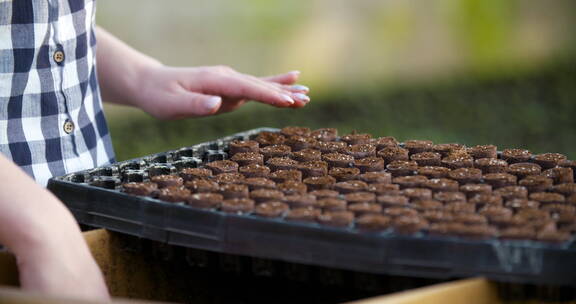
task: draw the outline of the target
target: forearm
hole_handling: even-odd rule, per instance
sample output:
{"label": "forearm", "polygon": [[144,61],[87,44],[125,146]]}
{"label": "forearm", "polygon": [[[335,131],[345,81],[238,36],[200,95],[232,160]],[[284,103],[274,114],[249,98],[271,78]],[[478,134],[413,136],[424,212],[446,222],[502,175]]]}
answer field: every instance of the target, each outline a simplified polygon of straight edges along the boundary
{"label": "forearm", "polygon": [[20,283],[22,288],[38,292],[66,297],[107,300],[109,296],[102,276],[83,238],[79,228],[71,214],[58,199],[45,189],[37,184],[14,164],[0,153],[0,243],[9,248],[16,255],[18,266]]}
{"label": "forearm", "polygon": [[50,244],[49,240],[55,238],[81,239],[81,235],[78,227],[68,210],[63,206],[61,202],[48,191],[37,184],[13,163],[0,154],[0,242],[11,250],[17,255],[28,254],[31,248],[39,248]]}
{"label": "forearm", "polygon": [[134,106],[138,106],[137,93],[140,89],[138,80],[141,76],[145,69],[152,66],[158,66],[162,64],[159,61],[139,52],[123,42],[102,28],[97,27],[96,34],[98,43],[97,52],[97,66],[99,82],[102,95],[104,100],[109,102]]}

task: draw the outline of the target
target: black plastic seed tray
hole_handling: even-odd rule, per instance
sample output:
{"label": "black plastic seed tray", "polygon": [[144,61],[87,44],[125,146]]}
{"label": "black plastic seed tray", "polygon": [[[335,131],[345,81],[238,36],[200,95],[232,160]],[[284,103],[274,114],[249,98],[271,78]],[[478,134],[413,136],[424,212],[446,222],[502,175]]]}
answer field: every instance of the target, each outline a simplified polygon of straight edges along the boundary
{"label": "black plastic seed tray", "polygon": [[446,279],[473,276],[484,276],[498,281],[537,284],[576,286],[576,246],[573,241],[556,244],[531,241],[491,240],[476,240],[453,237],[430,236],[423,233],[411,235],[402,235],[389,231],[378,233],[360,232],[353,227],[343,228],[334,228],[311,223],[288,222],[281,219],[267,219],[248,214],[243,215],[229,214],[220,211],[202,210],[180,203],[168,203],[153,198],[130,196],[118,190],[122,182],[143,180],[143,176],[170,173],[185,167],[197,167],[209,161],[227,159],[227,144],[236,139],[246,140],[255,137],[260,131],[277,131],[276,129],[260,128],[236,134],[214,141],[118,163],[108,166],[75,173],[51,179],[47,187],[66,204],[80,223],[92,226],[101,227],[139,237],[171,244],[223,253],[241,255],[370,273]]}

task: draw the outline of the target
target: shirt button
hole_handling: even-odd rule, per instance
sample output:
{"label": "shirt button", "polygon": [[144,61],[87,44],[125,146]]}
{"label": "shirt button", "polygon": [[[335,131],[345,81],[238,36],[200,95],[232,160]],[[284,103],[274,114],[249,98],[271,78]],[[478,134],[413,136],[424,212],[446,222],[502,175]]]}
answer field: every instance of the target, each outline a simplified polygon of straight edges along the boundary
{"label": "shirt button", "polygon": [[68,134],[72,133],[74,129],[74,123],[69,120],[66,120],[63,126],[63,130]]}
{"label": "shirt button", "polygon": [[54,52],[53,57],[53,58],[56,63],[60,63],[64,61],[65,56],[63,51],[57,50],[59,51]]}

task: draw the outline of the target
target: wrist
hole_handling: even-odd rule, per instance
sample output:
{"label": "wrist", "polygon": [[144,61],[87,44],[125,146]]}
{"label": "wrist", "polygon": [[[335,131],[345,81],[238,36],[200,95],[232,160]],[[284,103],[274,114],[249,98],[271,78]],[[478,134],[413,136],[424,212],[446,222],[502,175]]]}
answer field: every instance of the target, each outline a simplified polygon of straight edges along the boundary
{"label": "wrist", "polygon": [[128,105],[140,108],[145,107],[144,103],[148,94],[147,92],[150,85],[149,83],[150,75],[154,75],[158,70],[164,66],[161,62],[153,58],[143,55],[142,58],[133,63],[128,72],[124,74],[124,79],[123,92],[124,96],[123,99]]}

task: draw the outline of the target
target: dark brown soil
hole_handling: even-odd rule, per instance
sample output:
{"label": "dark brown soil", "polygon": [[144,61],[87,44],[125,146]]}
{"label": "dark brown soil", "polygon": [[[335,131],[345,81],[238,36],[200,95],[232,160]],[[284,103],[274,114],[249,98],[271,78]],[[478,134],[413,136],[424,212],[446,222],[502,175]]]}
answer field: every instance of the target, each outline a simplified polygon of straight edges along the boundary
{"label": "dark brown soil", "polygon": [[318,200],[326,198],[338,198],[339,194],[337,191],[324,189],[322,190],[318,190],[310,191],[309,193],[314,195],[316,196]]}
{"label": "dark brown soil", "polygon": [[573,183],[574,181],[574,175],[573,170],[572,168],[560,167],[556,167],[558,168],[553,168],[545,170],[542,174],[544,176],[552,179],[555,185],[556,184]]}
{"label": "dark brown soil", "polygon": [[483,179],[485,183],[489,184],[495,189],[503,187],[516,185],[517,181],[517,176],[506,173],[490,173],[485,175],[484,174]]}
{"label": "dark brown soil", "polygon": [[415,154],[419,153],[432,151],[433,143],[432,141],[426,140],[408,140],[404,142],[404,148],[408,150],[411,154]]}
{"label": "dark brown soil", "polygon": [[465,149],[465,146],[461,144],[455,143],[446,143],[444,144],[437,144],[432,147],[432,151],[438,153],[439,153],[444,157],[448,156],[450,154],[454,151],[462,150]]}
{"label": "dark brown soil", "polygon": [[238,153],[247,152],[251,152],[258,153],[259,151],[259,143],[256,141],[252,140],[242,141],[236,140],[229,143],[229,154],[232,156]]}
{"label": "dark brown soil", "polygon": [[399,185],[401,189],[410,188],[422,187],[428,180],[428,178],[424,176],[420,175],[415,175],[411,176],[406,176],[396,177],[392,179],[392,183],[397,184]]}
{"label": "dark brown soil", "polygon": [[392,222],[392,226],[397,233],[404,234],[413,234],[418,232],[428,227],[428,222],[421,217],[417,216],[399,216],[401,217],[394,218]]}
{"label": "dark brown soil", "polygon": [[354,162],[354,166],[359,169],[362,173],[373,172],[379,172],[384,170],[384,164],[385,164],[383,159],[379,157],[365,157],[367,158],[356,159]]}
{"label": "dark brown soil", "polygon": [[408,207],[409,205],[410,200],[405,196],[401,195],[381,195],[377,197],[377,202],[382,205],[382,206],[387,208],[390,207]]}
{"label": "dark brown soil", "polygon": [[371,134],[364,134],[352,133],[341,137],[341,141],[345,142],[349,145],[362,144],[367,144],[371,142],[372,136]]}
{"label": "dark brown soil", "polygon": [[291,147],[292,151],[295,152],[306,149],[311,148],[313,148],[316,142],[316,140],[310,137],[305,137],[295,135],[297,136],[292,136],[286,139],[285,144]]}
{"label": "dark brown soil", "polygon": [[287,213],[289,209],[288,205],[282,202],[276,201],[267,202],[258,204],[254,210],[254,213],[259,216],[271,218],[280,217]]}
{"label": "dark brown soil", "polygon": [[557,153],[543,153],[545,154],[540,154],[536,155],[533,157],[533,161],[538,164],[544,169],[548,169],[552,168],[556,166],[562,161],[567,160],[567,158],[565,155]]}
{"label": "dark brown soil", "polygon": [[505,160],[492,158],[483,158],[479,159],[476,159],[473,166],[481,170],[484,174],[493,173],[504,173],[506,172],[508,168],[508,164]]}
{"label": "dark brown soil", "polygon": [[284,202],[288,204],[291,208],[308,207],[318,207],[317,204],[317,200],[315,196],[311,194],[294,194],[285,197]]}
{"label": "dark brown soil", "polygon": [[376,146],[377,151],[379,151],[387,147],[393,147],[398,146],[398,142],[395,137],[388,136],[386,137],[382,137],[373,139],[370,143]]}
{"label": "dark brown soil", "polygon": [[376,155],[376,148],[374,145],[370,144],[355,144],[357,145],[352,145],[348,147],[345,151],[345,153],[352,156],[356,159],[357,159],[374,156]]}
{"label": "dark brown soil", "polygon": [[224,198],[221,194],[213,193],[196,193],[188,196],[186,203],[191,206],[198,208],[207,209],[219,208]]}
{"label": "dark brown soil", "polygon": [[466,202],[467,198],[465,194],[461,192],[448,192],[442,191],[434,193],[433,199],[442,202],[446,204],[453,202]]}
{"label": "dark brown soil", "polygon": [[382,231],[388,229],[391,225],[391,221],[392,221],[391,217],[378,214],[367,214],[359,217],[356,221],[356,225],[360,230],[371,231]]}
{"label": "dark brown soil", "polygon": [[261,154],[254,152],[239,152],[241,153],[237,153],[230,159],[235,162],[240,166],[245,166],[253,164],[258,164],[263,165],[264,161],[264,156]]}
{"label": "dark brown soil", "polygon": [[216,175],[213,179],[213,181],[218,183],[220,184],[241,183],[242,183],[245,178],[242,174],[238,173],[223,173]]}
{"label": "dark brown soil", "polygon": [[242,198],[248,198],[249,194],[249,189],[247,185],[241,184],[222,184],[219,188],[219,193],[225,198],[223,199]]}
{"label": "dark brown soil", "polygon": [[328,174],[328,163],[324,161],[310,161],[308,162],[300,163],[298,167],[298,168],[302,173],[304,178],[311,177],[317,177],[324,176]]}
{"label": "dark brown soil", "polygon": [[392,146],[394,147],[387,147],[383,149],[378,151],[377,155],[385,160],[386,163],[390,163],[394,161],[401,160],[405,161],[409,160],[409,151],[406,149],[396,146]]}
{"label": "dark brown soil", "polygon": [[327,142],[319,141],[314,145],[314,149],[320,150],[323,153],[330,153],[335,152],[344,153],[346,148],[347,148],[347,144],[344,142]]}
{"label": "dark brown soil", "polygon": [[342,211],[347,209],[347,203],[345,200],[336,198],[323,198],[318,200],[318,207],[325,211]]}
{"label": "dark brown soil", "polygon": [[232,199],[228,199],[223,201],[221,206],[221,210],[228,213],[234,213],[238,214],[247,213],[251,213],[254,209],[255,204],[253,200],[246,198],[236,198]]}
{"label": "dark brown soil", "polygon": [[410,155],[410,159],[417,162],[419,166],[439,166],[441,163],[441,157],[442,157],[440,153],[432,152],[421,152],[423,153],[418,153]]}
{"label": "dark brown soil", "polygon": [[299,162],[295,160],[287,158],[270,158],[270,159],[266,161],[266,165],[270,168],[272,172],[279,170],[288,170],[297,169]]}
{"label": "dark brown soil", "polygon": [[370,184],[366,187],[366,191],[372,192],[376,194],[377,195],[381,195],[388,194],[393,195],[400,194],[399,185],[395,184],[385,183],[372,183],[374,184]]}
{"label": "dark brown soil", "polygon": [[455,169],[448,173],[448,177],[458,182],[462,185],[473,183],[477,183],[481,182],[482,178],[482,172],[480,169],[474,168],[458,168],[460,169]]}
{"label": "dark brown soil", "polygon": [[286,219],[290,221],[311,222],[315,222],[320,215],[321,214],[321,210],[316,208],[310,207],[305,207],[301,208],[290,209],[286,216]]}
{"label": "dark brown soil", "polygon": [[437,178],[433,179],[429,179],[423,186],[426,188],[430,189],[435,192],[440,191],[458,191],[459,189],[459,185],[456,181],[444,178]]}
{"label": "dark brown soil", "polygon": [[148,182],[132,182],[130,183],[126,183],[122,185],[122,188],[124,192],[132,195],[145,196],[152,196],[154,192],[158,190],[158,186],[156,183]]}
{"label": "dark brown soil", "polygon": [[516,163],[523,162],[527,162],[531,159],[532,155],[532,154],[529,150],[521,149],[506,149],[502,151],[501,158],[511,164]]}
{"label": "dark brown soil", "polygon": [[280,132],[283,135],[287,137],[296,136],[301,136],[306,137],[310,136],[311,132],[310,128],[304,127],[289,126],[281,129]]}
{"label": "dark brown soil", "polygon": [[376,200],[376,196],[374,193],[368,192],[352,192],[354,193],[349,193],[345,195],[344,196],[345,200],[350,204],[355,203],[374,203]]}
{"label": "dark brown soil", "polygon": [[322,156],[322,160],[326,162],[329,166],[330,167],[351,167],[351,163],[352,165],[354,161],[354,159],[352,156],[336,152],[332,152],[332,153],[323,154]]}
{"label": "dark brown soil", "polygon": [[212,177],[212,171],[208,169],[204,168],[185,168],[180,171],[180,177],[182,177],[184,181],[189,181],[198,178],[208,178]]}
{"label": "dark brown soil", "polygon": [[211,170],[214,175],[216,175],[222,173],[233,173],[238,172],[239,165],[236,162],[228,160],[222,160],[218,161],[214,161],[209,163],[205,165],[206,168]]}
{"label": "dark brown soil", "polygon": [[354,221],[354,213],[347,211],[327,211],[318,216],[318,222],[324,225],[336,227],[346,227],[351,225]]}
{"label": "dark brown soil", "polygon": [[307,189],[313,190],[332,189],[333,185],[336,183],[336,179],[334,177],[330,176],[321,176],[319,177],[310,177],[303,180],[303,183],[309,188]]}
{"label": "dark brown soil", "polygon": [[291,157],[292,153],[292,149],[289,146],[285,145],[271,145],[260,149],[260,153],[265,156],[264,157],[265,162],[271,158],[287,158]]}
{"label": "dark brown soil", "polygon": [[446,167],[452,169],[464,168],[468,168],[473,167],[474,163],[474,159],[472,156],[465,152],[461,152],[463,150],[459,150],[460,152],[454,152],[446,157],[442,159],[441,164]]}
{"label": "dark brown soil", "polygon": [[367,214],[380,214],[382,211],[382,207],[380,204],[367,202],[361,202],[353,203],[351,202],[348,206],[348,211],[349,211],[353,213],[357,216],[359,216]]}
{"label": "dark brown soil", "polygon": [[557,193],[541,192],[530,193],[529,199],[532,200],[540,202],[542,205],[553,204],[561,204],[565,203],[565,197],[562,195]]}
{"label": "dark brown soil", "polygon": [[401,194],[405,196],[411,200],[412,201],[424,200],[431,199],[432,197],[432,192],[430,189],[424,188],[406,188],[401,191]]}
{"label": "dark brown soil", "polygon": [[260,177],[255,177],[253,178],[246,178],[243,182],[243,184],[247,185],[250,191],[252,191],[260,189],[275,189],[277,184],[273,181],[269,179]]}
{"label": "dark brown soil", "polygon": [[501,195],[497,194],[477,194],[468,200],[469,203],[476,205],[477,209],[480,209],[485,206],[502,206],[503,204],[503,199]]}
{"label": "dark brown soil", "polygon": [[319,150],[311,149],[305,149],[300,151],[299,151],[292,154],[292,158],[295,160],[300,162],[317,161],[321,160],[321,153]]}
{"label": "dark brown soil", "polygon": [[391,173],[393,177],[399,176],[414,175],[418,168],[418,164],[416,162],[412,161],[393,161],[386,166],[387,171]]}
{"label": "dark brown soil", "polygon": [[321,128],[311,132],[310,136],[314,138],[319,141],[328,142],[336,140],[338,137],[338,130],[334,128]]}
{"label": "dark brown soil", "polygon": [[516,163],[510,165],[507,170],[507,173],[515,175],[518,179],[519,180],[531,175],[539,175],[541,171],[541,167],[539,165],[532,163]]}
{"label": "dark brown soil", "polygon": [[445,167],[433,166],[423,166],[425,167],[420,167],[416,170],[418,175],[422,175],[432,179],[433,178],[444,178],[448,176],[448,173],[452,170],[450,169]]}
{"label": "dark brown soil", "polygon": [[244,167],[239,167],[239,173],[243,175],[247,178],[253,178],[260,177],[264,178],[269,176],[271,169],[266,166],[258,164],[251,164],[253,165],[242,166]]}
{"label": "dark brown soil", "polygon": [[158,198],[161,200],[169,202],[185,202],[187,199],[191,194],[190,190],[187,189],[181,186],[172,186],[164,188],[158,190]]}
{"label": "dark brown soil", "polygon": [[189,181],[185,183],[185,187],[192,191],[192,192],[197,193],[217,192],[219,188],[219,184],[215,182],[207,179],[194,179],[196,180]]}
{"label": "dark brown soil", "polygon": [[493,145],[476,145],[478,146],[471,147],[467,149],[469,154],[474,158],[476,159],[487,158],[497,158],[497,147]]}
{"label": "dark brown soil", "polygon": [[270,179],[277,183],[282,183],[290,180],[295,181],[301,182],[302,180],[302,172],[298,170],[277,170],[269,175]]}
{"label": "dark brown soil", "polygon": [[358,175],[358,179],[370,184],[377,183],[391,183],[391,181],[392,177],[390,173],[386,172],[368,172]]}
{"label": "dark brown soil", "polygon": [[428,210],[439,210],[443,209],[444,205],[444,204],[438,201],[431,199],[425,199],[423,200],[419,200],[412,203],[412,207],[417,210],[421,212]]}
{"label": "dark brown soil", "polygon": [[528,194],[528,192],[526,188],[522,186],[507,186],[495,190],[494,193],[495,194],[501,195],[504,200],[507,200],[517,198],[527,198]]}
{"label": "dark brown soil", "polygon": [[277,189],[281,191],[286,195],[303,194],[305,194],[309,188],[305,183],[297,181],[291,180],[289,180],[284,182],[277,185]]}
{"label": "dark brown soil", "polygon": [[264,147],[272,145],[277,145],[284,144],[286,137],[279,133],[271,132],[260,132],[258,136],[257,136],[255,140],[259,143],[260,147]]}
{"label": "dark brown soil", "polygon": [[339,182],[334,184],[333,188],[342,194],[346,194],[348,193],[365,191],[367,189],[368,185],[364,182],[357,180],[350,180],[352,181]]}
{"label": "dark brown soil", "polygon": [[283,201],[285,196],[284,197],[284,193],[278,190],[266,189],[258,189],[250,192],[250,198],[256,202],[257,203],[261,203],[269,201]]}
{"label": "dark brown soil", "polygon": [[543,176],[536,175],[532,176],[529,176],[521,180],[518,184],[527,188],[529,192],[543,192],[548,190],[552,188],[554,182],[553,179]]}
{"label": "dark brown soil", "polygon": [[158,188],[162,188],[174,186],[182,186],[183,184],[183,180],[181,177],[173,175],[158,175],[151,178],[151,182],[158,184]]}
{"label": "dark brown soil", "polygon": [[460,186],[460,192],[464,193],[465,194],[467,198],[471,198],[477,195],[478,194],[491,194],[492,192],[492,186],[491,186],[487,184],[468,184]]}
{"label": "dark brown soil", "polygon": [[329,175],[333,177],[338,181],[344,181],[357,179],[357,178],[360,173],[360,169],[356,168],[349,168],[335,167],[331,169],[330,169],[328,173]]}

